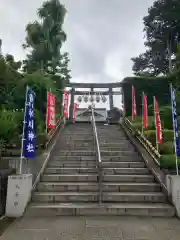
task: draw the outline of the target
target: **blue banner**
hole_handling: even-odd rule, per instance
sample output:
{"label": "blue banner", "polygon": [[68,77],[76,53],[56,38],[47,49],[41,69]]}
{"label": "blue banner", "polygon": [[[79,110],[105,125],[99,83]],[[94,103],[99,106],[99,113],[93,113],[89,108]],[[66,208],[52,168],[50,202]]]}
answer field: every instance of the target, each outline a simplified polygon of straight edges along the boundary
{"label": "blue banner", "polygon": [[26,98],[25,111],[24,122],[23,141],[23,157],[26,158],[33,158],[35,157],[36,143],[35,129],[34,114],[34,108],[35,94],[32,90],[31,88],[27,87]]}
{"label": "blue banner", "polygon": [[180,156],[180,148],[179,141],[178,126],[178,117],[176,107],[176,92],[174,88],[173,89],[171,85],[171,93],[172,109],[172,114],[173,122],[174,134],[174,138],[176,146],[175,145],[176,149],[176,152],[177,156]]}

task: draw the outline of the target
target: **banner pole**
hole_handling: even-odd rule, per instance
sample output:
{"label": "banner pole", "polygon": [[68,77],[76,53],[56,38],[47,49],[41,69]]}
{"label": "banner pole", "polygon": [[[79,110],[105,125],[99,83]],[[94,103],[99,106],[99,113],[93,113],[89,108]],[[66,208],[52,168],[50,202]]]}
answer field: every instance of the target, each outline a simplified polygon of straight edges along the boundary
{"label": "banner pole", "polygon": [[24,136],[25,126],[25,122],[26,118],[25,120],[26,112],[27,98],[28,89],[28,85],[27,84],[26,91],[25,103],[24,114],[23,129],[22,137],[21,142],[21,150],[20,161],[19,170],[19,174],[22,174],[22,167],[24,155],[23,157],[24,140]]}
{"label": "banner pole", "polygon": [[176,146],[177,148],[176,143],[176,139],[174,125],[175,127],[174,116],[173,109],[173,105],[172,92],[173,94],[172,88],[172,84],[170,84],[171,99],[172,114],[173,122],[174,137],[174,145],[175,151],[176,165],[176,174],[179,175],[178,162],[177,153],[177,151]]}
{"label": "banner pole", "polygon": [[156,132],[156,148],[159,153],[158,137],[157,134],[157,127],[156,114],[157,114],[156,111],[156,101],[155,96],[153,96],[154,110],[154,117]]}

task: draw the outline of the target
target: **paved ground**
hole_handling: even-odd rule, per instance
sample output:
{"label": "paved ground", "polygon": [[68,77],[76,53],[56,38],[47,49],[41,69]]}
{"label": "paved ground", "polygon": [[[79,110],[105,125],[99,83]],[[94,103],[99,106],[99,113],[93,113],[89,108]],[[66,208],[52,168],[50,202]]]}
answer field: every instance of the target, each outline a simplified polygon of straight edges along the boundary
{"label": "paved ground", "polygon": [[126,217],[73,217],[62,217],[60,218],[48,218],[44,219],[40,218],[33,219],[35,218],[24,218],[15,222],[0,238],[2,240],[71,240],[180,240],[180,221],[174,218],[167,219],[161,218],[148,218]]}

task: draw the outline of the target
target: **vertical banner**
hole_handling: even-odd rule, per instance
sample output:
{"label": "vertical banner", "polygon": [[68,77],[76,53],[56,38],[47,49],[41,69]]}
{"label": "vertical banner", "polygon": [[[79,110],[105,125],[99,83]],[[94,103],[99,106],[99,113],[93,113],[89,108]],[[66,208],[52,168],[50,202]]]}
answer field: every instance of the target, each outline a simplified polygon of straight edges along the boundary
{"label": "vertical banner", "polygon": [[24,128],[23,135],[23,147],[22,145],[23,152],[21,156],[21,157],[28,158],[33,158],[35,157],[36,141],[35,131],[34,116],[34,106],[35,94],[32,90],[31,88],[27,87],[26,97],[25,112],[24,121],[24,125],[23,130]]}
{"label": "vertical banner", "polygon": [[134,86],[132,86],[132,120],[134,120],[134,119],[137,115],[136,107],[136,103],[135,90]]}
{"label": "vertical banner", "polygon": [[69,92],[68,91],[64,91],[64,96],[63,100],[64,104],[64,117],[68,118],[68,114],[69,110],[68,112],[69,100]]}
{"label": "vertical banner", "polygon": [[77,103],[74,103],[73,115],[73,119],[75,122],[76,118],[76,112],[78,105]]}
{"label": "vertical banner", "polygon": [[[179,142],[178,125],[178,121],[177,117],[178,117],[177,113],[176,104],[176,93],[175,89],[174,89],[171,84],[170,89],[171,87],[171,96],[172,112],[173,127],[174,129],[174,144],[175,148],[176,158],[180,156],[180,149]],[[178,163],[176,160],[177,174],[178,176]]]}
{"label": "vertical banner", "polygon": [[161,144],[162,144],[162,130],[160,117],[159,112],[159,108],[158,103],[155,96],[154,97],[154,113],[155,119],[156,133],[156,137],[157,151],[158,149],[158,145]]}
{"label": "vertical banner", "polygon": [[47,124],[47,129],[53,129],[55,127],[56,123],[56,116],[55,112],[56,114],[55,103],[55,98],[51,92],[48,92],[47,95],[47,121],[46,126]]}
{"label": "vertical banner", "polygon": [[146,129],[147,129],[148,125],[148,113],[147,100],[147,96],[143,94],[143,128]]}

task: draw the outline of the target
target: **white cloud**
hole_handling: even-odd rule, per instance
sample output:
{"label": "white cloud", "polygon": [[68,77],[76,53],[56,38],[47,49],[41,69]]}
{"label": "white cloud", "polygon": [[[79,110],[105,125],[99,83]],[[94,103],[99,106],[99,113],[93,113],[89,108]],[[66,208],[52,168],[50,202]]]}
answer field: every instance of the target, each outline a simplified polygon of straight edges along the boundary
{"label": "white cloud", "polygon": [[104,74],[115,81],[115,82],[119,81],[123,79],[123,72],[122,65],[123,57],[119,51],[118,51],[110,53],[110,54],[106,57],[104,67]]}
{"label": "white cloud", "polygon": [[[68,9],[68,13],[65,20],[64,28],[67,33],[68,39],[63,49],[69,52],[71,59],[70,66],[72,69],[72,81],[85,82],[110,82],[119,81],[123,78],[132,74],[132,63],[130,58],[137,55],[144,50],[143,39],[143,22],[142,18],[147,14],[148,8],[155,0],[111,0],[60,0],[60,2],[64,3]],[[3,41],[3,47],[2,49],[4,53],[12,53],[18,59],[23,59],[27,53],[21,47],[25,37],[25,27],[28,22],[33,21],[37,18],[37,8],[41,6],[43,0],[29,1],[15,0],[0,0],[0,37]],[[115,103],[119,106],[120,99],[115,96]]]}

